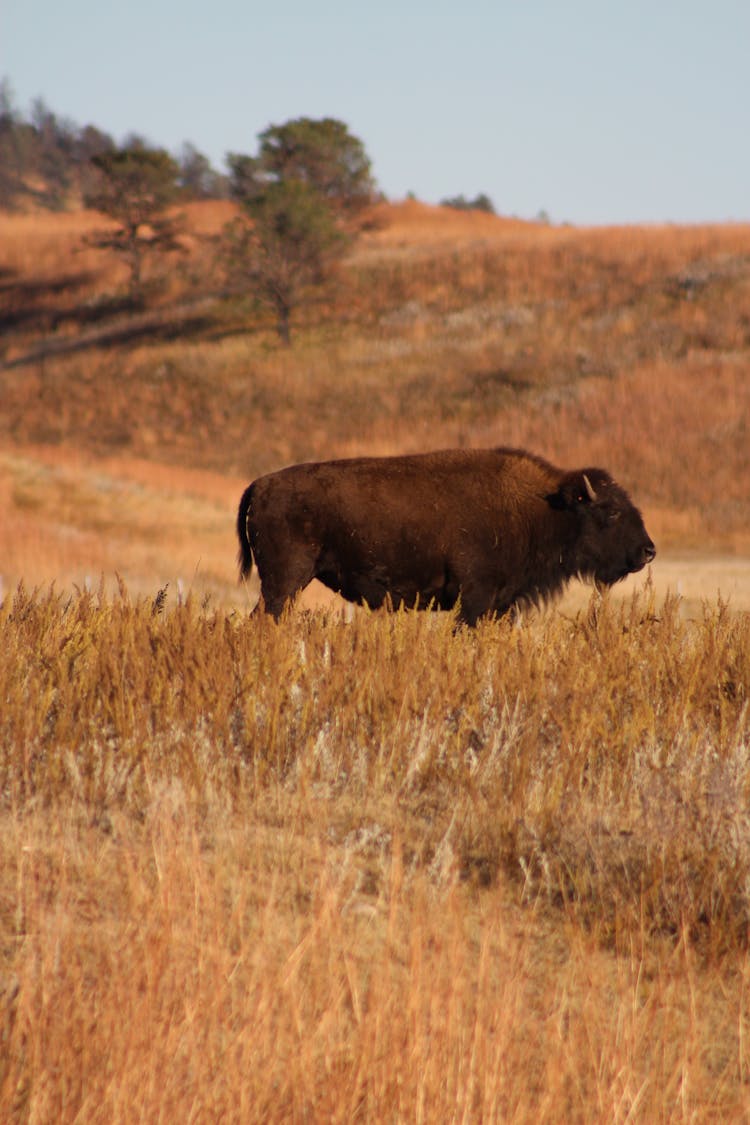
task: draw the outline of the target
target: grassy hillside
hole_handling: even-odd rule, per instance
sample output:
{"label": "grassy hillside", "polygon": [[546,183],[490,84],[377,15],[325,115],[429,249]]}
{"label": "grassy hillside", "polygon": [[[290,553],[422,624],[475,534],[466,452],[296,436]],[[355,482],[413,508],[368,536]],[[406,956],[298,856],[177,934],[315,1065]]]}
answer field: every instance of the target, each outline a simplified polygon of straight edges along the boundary
{"label": "grassy hillside", "polygon": [[[118,264],[78,247],[94,215],[0,217],[3,359],[0,369],[0,1037],[0,1121],[21,1121],[742,1121],[750,1117],[748,995],[750,900],[750,596],[728,607],[716,591],[718,574],[749,596],[750,227],[577,231],[406,204],[380,208],[328,304],[302,311],[291,351],[251,305],[214,298],[205,239],[228,215],[227,205],[192,208],[190,241],[141,311],[125,307]],[[603,601],[581,586],[551,611],[456,632],[450,615],[289,612],[279,625],[248,612],[256,591],[236,586],[234,514],[250,477],[296,459],[501,442],[527,446],[563,464],[603,463],[632,493],[660,550],[651,572]]]}
{"label": "grassy hillside", "polygon": [[[48,542],[49,569],[34,569],[34,581],[56,576],[55,556],[79,557],[78,580],[116,562],[131,581],[147,579],[149,559],[129,561],[127,544],[143,539],[134,509],[149,503],[145,493],[133,504],[122,495],[134,485],[148,491],[166,474],[176,491],[197,500],[196,515],[182,514],[195,548],[180,566],[183,581],[199,567],[207,491],[221,518],[230,517],[243,481],[291,461],[344,454],[505,443],[528,446],[563,464],[602,463],[633,493],[661,550],[750,551],[748,520],[750,382],[745,376],[750,338],[750,227],[583,230],[550,227],[409,204],[382,207],[348,264],[331,304],[300,311],[292,350],[278,347],[272,325],[248,305],[211,301],[210,253],[203,236],[219,229],[231,210],[228,204],[193,205],[188,253],[175,259],[146,313],[135,316],[120,306],[121,267],[101,253],[81,249],[81,235],[101,220],[91,215],[9,217],[0,220],[0,274],[6,311],[0,423],[0,487],[10,499],[6,582],[18,580],[38,542]],[[105,457],[114,468],[111,482],[97,488],[97,465]],[[114,493],[124,502],[92,518],[90,509]],[[153,512],[173,506],[170,493],[156,498]],[[215,473],[228,478],[225,492],[217,491]],[[234,574],[231,564],[221,577],[228,590]],[[77,504],[76,491],[91,492],[91,501]],[[164,466],[143,478],[143,463]]]}

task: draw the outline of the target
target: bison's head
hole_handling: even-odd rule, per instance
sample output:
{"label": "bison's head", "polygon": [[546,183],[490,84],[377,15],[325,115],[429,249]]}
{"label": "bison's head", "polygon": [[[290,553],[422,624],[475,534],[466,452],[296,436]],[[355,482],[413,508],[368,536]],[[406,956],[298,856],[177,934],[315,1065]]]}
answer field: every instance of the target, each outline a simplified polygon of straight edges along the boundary
{"label": "bison's head", "polygon": [[654,544],[646,531],[641,514],[624,490],[604,470],[592,468],[566,474],[558,490],[547,499],[553,508],[567,512],[575,517],[576,527],[572,563],[574,571],[604,585],[611,585],[642,568],[654,559],[656,552]]}

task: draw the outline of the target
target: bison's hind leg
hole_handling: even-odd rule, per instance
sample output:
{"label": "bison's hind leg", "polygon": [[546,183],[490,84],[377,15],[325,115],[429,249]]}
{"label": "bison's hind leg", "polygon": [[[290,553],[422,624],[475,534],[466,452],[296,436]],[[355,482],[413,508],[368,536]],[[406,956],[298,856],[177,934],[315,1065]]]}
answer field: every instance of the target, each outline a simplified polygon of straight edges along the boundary
{"label": "bison's hind leg", "polygon": [[315,557],[308,551],[298,548],[289,551],[282,556],[271,558],[262,553],[260,559],[256,553],[256,563],[260,577],[262,602],[265,610],[278,620],[286,604],[305,588],[315,576],[316,566]]}

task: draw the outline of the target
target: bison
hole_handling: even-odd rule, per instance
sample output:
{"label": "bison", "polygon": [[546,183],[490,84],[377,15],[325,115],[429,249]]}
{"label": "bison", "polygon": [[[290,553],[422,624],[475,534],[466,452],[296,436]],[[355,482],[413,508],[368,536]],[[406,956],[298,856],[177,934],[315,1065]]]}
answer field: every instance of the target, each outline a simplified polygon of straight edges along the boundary
{"label": "bison", "polygon": [[510,448],[448,450],[414,455],[357,458],[295,465],[256,479],[243,493],[237,518],[241,575],[246,576],[256,560],[264,608],[277,619],[286,603],[315,578],[350,601],[422,608],[457,609],[460,620],[472,626],[485,614],[505,614],[511,607],[542,603],[562,591],[570,578],[579,577],[608,587],[651,562],[656,553],[641,516],[623,488],[602,468],[564,470],[529,452]]}

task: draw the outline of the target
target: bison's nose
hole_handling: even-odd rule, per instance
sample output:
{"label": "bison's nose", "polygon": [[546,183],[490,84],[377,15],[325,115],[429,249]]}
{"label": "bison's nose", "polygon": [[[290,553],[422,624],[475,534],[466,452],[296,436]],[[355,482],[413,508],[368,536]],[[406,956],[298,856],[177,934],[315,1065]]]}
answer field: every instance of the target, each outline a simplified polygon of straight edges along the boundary
{"label": "bison's nose", "polygon": [[645,562],[648,563],[652,562],[656,555],[656,550],[654,544],[649,540],[648,544],[644,548],[644,554]]}

